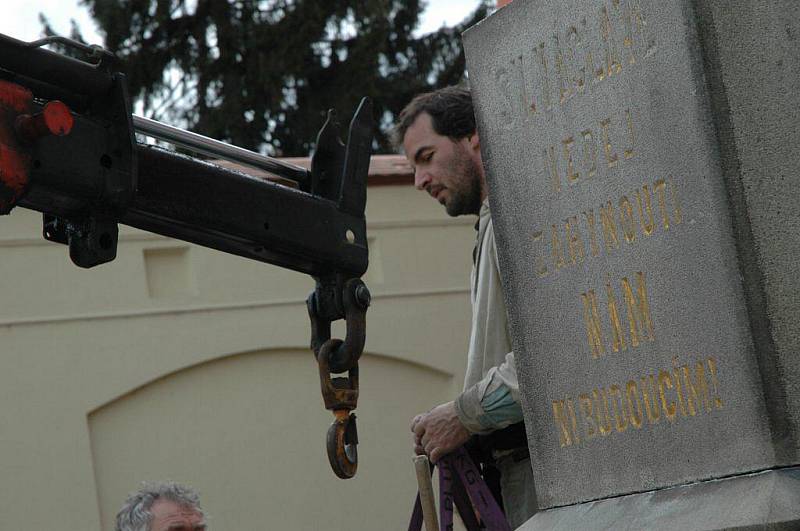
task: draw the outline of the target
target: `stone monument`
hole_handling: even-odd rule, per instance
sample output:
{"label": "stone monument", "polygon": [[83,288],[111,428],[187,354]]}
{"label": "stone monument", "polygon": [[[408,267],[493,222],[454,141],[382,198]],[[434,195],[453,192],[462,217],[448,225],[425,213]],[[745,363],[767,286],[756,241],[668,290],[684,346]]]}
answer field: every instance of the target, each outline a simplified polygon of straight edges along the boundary
{"label": "stone monument", "polygon": [[800,4],[794,0],[516,0],[463,34],[470,82],[474,95],[518,371],[540,511],[521,529],[655,529],[798,528],[800,524],[800,228],[800,39]]}

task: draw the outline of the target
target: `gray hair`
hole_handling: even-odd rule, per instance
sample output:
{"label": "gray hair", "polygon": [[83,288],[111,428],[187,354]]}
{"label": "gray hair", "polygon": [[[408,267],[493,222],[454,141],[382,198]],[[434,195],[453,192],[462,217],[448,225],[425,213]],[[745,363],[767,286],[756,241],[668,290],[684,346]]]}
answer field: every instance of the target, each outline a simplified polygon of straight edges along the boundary
{"label": "gray hair", "polygon": [[153,516],[150,510],[154,503],[159,499],[169,500],[181,506],[197,510],[200,514],[204,516],[197,491],[189,487],[173,482],[163,482],[143,483],[141,488],[129,495],[116,517],[116,531],[149,531]]}

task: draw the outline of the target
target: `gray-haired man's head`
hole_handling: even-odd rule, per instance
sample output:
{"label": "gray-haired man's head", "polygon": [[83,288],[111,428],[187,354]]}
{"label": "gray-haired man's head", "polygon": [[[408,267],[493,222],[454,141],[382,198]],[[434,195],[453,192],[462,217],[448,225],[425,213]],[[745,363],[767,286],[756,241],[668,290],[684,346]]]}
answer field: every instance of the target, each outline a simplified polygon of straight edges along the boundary
{"label": "gray-haired man's head", "polygon": [[208,531],[207,525],[197,492],[191,488],[172,482],[160,482],[158,483],[146,483],[138,490],[129,495],[116,517],[115,531]]}

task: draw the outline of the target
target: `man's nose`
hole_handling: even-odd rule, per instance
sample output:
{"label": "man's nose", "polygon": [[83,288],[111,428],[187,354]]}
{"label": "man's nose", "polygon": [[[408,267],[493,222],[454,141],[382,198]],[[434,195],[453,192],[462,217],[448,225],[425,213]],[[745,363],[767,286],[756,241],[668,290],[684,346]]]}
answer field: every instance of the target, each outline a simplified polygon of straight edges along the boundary
{"label": "man's nose", "polygon": [[425,189],[431,179],[429,172],[424,169],[417,167],[415,170],[414,178],[415,188],[419,190]]}

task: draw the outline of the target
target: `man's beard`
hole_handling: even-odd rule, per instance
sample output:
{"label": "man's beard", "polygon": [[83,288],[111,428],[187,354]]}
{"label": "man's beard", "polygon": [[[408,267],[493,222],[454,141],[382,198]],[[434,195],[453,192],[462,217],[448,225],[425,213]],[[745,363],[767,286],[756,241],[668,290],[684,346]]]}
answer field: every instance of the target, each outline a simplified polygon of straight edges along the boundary
{"label": "man's beard", "polygon": [[467,153],[460,153],[455,156],[450,168],[451,174],[457,177],[458,187],[450,187],[451,196],[449,201],[445,204],[447,214],[453,217],[472,214],[476,215],[480,213],[482,191],[480,170],[472,159],[468,157]]}

